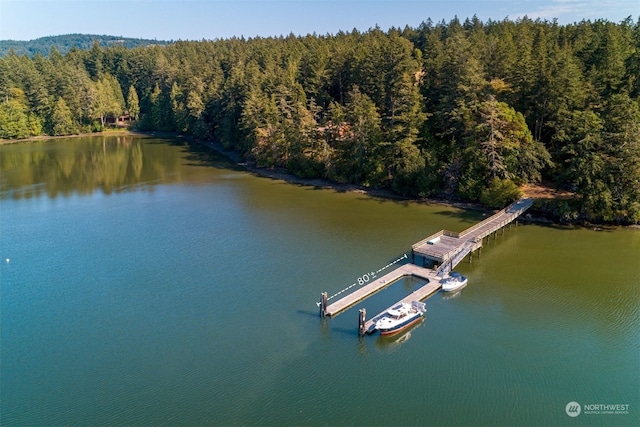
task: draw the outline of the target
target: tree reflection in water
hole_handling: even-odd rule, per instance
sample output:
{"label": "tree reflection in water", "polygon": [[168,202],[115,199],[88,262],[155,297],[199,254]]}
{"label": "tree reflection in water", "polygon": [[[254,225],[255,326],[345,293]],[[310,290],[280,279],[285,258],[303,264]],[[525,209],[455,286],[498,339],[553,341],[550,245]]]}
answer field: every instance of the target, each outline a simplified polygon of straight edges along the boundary
{"label": "tree reflection in water", "polygon": [[136,135],[81,137],[60,139],[54,141],[7,145],[1,147],[0,166],[2,177],[0,185],[0,197],[17,199],[35,197],[46,194],[53,198],[59,195],[90,194],[99,189],[106,194],[143,188],[151,188],[158,184],[198,180],[198,168],[184,167],[188,164],[193,165],[193,159],[205,166],[210,157],[215,157],[199,147],[192,147],[171,139],[159,139]]}

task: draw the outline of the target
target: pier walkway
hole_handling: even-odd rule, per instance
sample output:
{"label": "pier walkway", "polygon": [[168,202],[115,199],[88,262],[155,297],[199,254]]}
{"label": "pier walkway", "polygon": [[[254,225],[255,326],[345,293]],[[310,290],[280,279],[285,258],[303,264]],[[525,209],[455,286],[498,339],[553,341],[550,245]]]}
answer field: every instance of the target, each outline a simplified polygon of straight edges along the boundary
{"label": "pier walkway", "polygon": [[368,297],[405,276],[413,276],[428,280],[435,277],[433,270],[412,264],[406,264],[398,267],[390,272],[363,286],[358,289],[326,307],[325,312],[325,316],[332,317],[349,308],[358,302]]}
{"label": "pier walkway", "polygon": [[[534,198],[524,198],[499,211],[495,214],[461,232],[454,232],[442,230],[420,241],[412,246],[413,263],[405,264],[378,278],[331,304],[327,305],[327,294],[323,292],[320,311],[321,316],[332,317],[349,308],[403,277],[408,276],[413,276],[428,280],[426,284],[400,301],[410,303],[415,300],[420,301],[430,296],[439,290],[441,286],[440,281],[467,255],[472,256],[474,251],[482,248],[484,238],[494,233],[494,239],[497,231],[512,223],[525,211],[533,205]],[[386,311],[379,314],[365,322],[366,310],[362,309],[360,313],[359,329],[361,334],[375,332],[375,323]],[[436,269],[425,268],[415,264],[416,257],[422,257],[437,265]]]}
{"label": "pier walkway", "polygon": [[440,265],[437,276],[442,277],[454,268],[465,256],[482,247],[483,239],[514,221],[525,211],[532,206],[534,199],[526,198],[518,201],[488,218],[459,233],[446,230],[442,230],[411,246],[414,256],[418,255],[436,262]]}

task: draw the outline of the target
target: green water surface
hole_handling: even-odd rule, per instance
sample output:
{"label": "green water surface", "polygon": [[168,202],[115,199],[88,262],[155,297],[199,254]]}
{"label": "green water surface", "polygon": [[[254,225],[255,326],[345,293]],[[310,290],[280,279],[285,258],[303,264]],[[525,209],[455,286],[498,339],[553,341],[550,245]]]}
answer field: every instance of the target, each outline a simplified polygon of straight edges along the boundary
{"label": "green water surface", "polygon": [[[454,296],[438,293],[428,299],[426,320],[397,338],[357,337],[358,307],[375,314],[422,284],[419,280],[404,279],[331,320],[320,320],[316,304],[323,290],[332,295],[406,253],[414,243],[443,228],[459,232],[483,218],[481,213],[437,205],[382,200],[359,194],[317,189],[254,176],[200,147],[190,147],[176,140],[126,136],[82,138],[0,146],[0,351],[0,425],[636,425],[640,417],[640,230],[616,228],[599,231],[583,228],[521,225],[490,241],[471,265],[465,261],[456,269],[470,278],[468,286]],[[582,404],[628,404],[626,413],[583,413],[572,419],[564,409],[571,400]]]}

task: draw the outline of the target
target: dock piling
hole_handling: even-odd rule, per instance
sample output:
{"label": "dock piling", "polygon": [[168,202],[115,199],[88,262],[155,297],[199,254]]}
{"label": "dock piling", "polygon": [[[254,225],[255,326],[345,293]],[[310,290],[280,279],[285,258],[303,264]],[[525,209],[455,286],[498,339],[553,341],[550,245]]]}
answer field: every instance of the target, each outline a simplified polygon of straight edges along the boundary
{"label": "dock piling", "polygon": [[321,295],[320,317],[324,317],[326,316],[327,300],[327,292],[322,292]]}
{"label": "dock piling", "polygon": [[366,332],[365,326],[366,320],[366,310],[367,309],[363,308],[359,310],[359,319],[358,328],[359,334],[360,336],[364,336]]}

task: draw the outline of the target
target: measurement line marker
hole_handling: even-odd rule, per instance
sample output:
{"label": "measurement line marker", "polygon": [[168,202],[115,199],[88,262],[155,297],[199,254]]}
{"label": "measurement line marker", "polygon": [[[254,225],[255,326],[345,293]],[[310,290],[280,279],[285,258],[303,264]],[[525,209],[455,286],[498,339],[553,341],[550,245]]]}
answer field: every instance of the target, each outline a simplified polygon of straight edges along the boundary
{"label": "measurement line marker", "polygon": [[[408,257],[406,253],[401,257],[381,268],[375,271],[375,273],[372,271],[363,275],[358,278],[358,281],[343,289],[327,298],[327,301],[335,297],[357,285],[361,282],[360,287],[367,283],[372,279],[376,279],[376,275],[384,270]],[[321,303],[316,301],[316,305],[319,307]]]}

